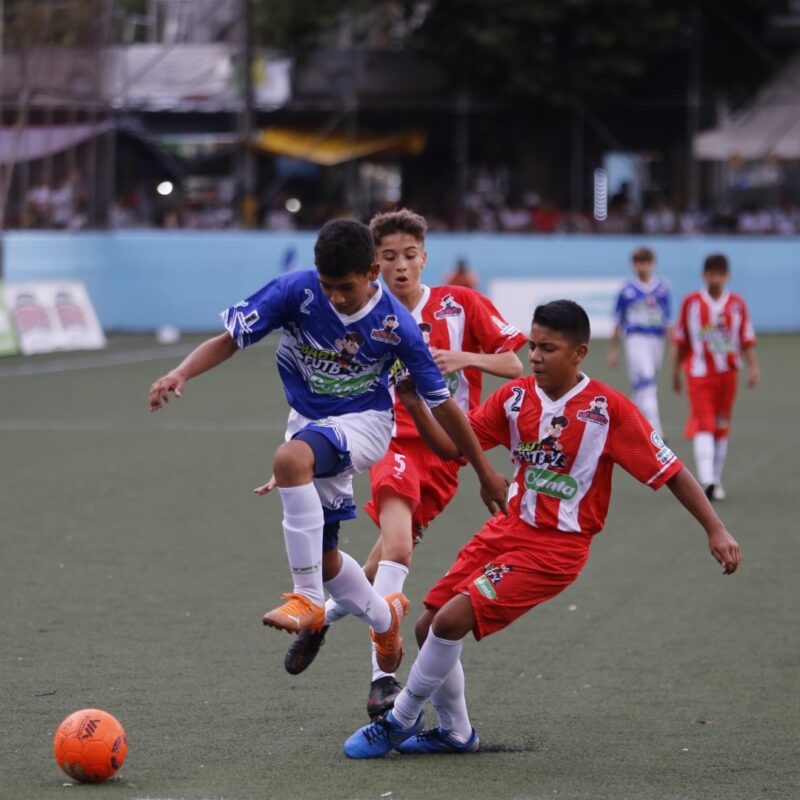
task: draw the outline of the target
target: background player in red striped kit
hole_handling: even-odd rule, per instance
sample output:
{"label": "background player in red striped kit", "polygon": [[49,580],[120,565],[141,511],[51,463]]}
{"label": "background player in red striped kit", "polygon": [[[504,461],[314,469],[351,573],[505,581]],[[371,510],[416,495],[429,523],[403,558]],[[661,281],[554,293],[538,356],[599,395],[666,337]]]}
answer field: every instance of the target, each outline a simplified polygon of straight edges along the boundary
{"label": "background player in red striped kit", "polygon": [[[468,719],[460,654],[468,632],[478,640],[507,626],[529,610],[559,594],[576,579],[588,557],[593,536],[602,530],[610,501],[612,468],[616,463],[654,490],[665,484],[706,530],[710,553],[723,566],[724,574],[734,573],[740,562],[740,549],[711,506],[703,490],[628,398],[580,372],[580,365],[588,351],[589,321],[585,311],[573,301],[561,300],[538,307],[534,312],[528,360],[534,374],[505,384],[467,416],[484,449],[502,445],[510,450],[515,473],[509,492],[509,515],[497,514],[462,548],[450,570],[429,592],[416,631],[421,648],[408,679],[392,710],[353,734],[345,743],[344,753],[351,758],[377,758],[396,748],[403,753],[465,753],[477,751],[480,738]],[[458,457],[457,449],[413,394],[408,403],[424,437],[442,457]],[[422,732],[423,707],[430,698],[439,718],[439,726]],[[545,440],[556,437],[559,447],[545,446]]]}
{"label": "background player in red striped kit", "polygon": [[725,289],[730,273],[725,255],[715,254],[707,257],[704,263],[703,279],[707,287],[690,294],[683,300],[679,321],[674,331],[675,350],[673,368],[673,387],[679,394],[682,389],[682,370],[686,373],[690,412],[685,429],[685,436],[692,440],[698,480],[704,486],[708,499],[719,500],[726,498],[721,481],[727,453],[731,419],[742,358],[747,364],[747,386],[756,387],[760,377],[755,351],[756,338],[745,302],[742,297]]}

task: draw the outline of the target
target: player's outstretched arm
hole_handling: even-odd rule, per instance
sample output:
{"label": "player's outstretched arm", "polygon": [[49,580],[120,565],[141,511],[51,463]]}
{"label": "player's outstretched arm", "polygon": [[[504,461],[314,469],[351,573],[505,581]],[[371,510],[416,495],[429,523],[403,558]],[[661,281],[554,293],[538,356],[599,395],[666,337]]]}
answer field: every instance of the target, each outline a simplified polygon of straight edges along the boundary
{"label": "player's outstretched arm", "polygon": [[181,398],[186,382],[190,379],[216,366],[231,357],[238,349],[237,342],[226,332],[202,343],[196,348],[175,368],[152,384],[149,395],[149,405],[150,411],[157,411],[170,400],[170,393]]}
{"label": "player's outstretched arm", "polygon": [[723,567],[723,571],[726,575],[734,573],[741,562],[741,553],[739,545],[727,530],[710,503],[703,490],[689,470],[684,467],[666,483],[675,496],[700,523],[707,533],[709,549],[712,555]]}
{"label": "player's outstretched arm", "polygon": [[415,391],[415,385],[412,378],[408,377],[396,383],[396,391],[403,404],[411,416],[426,446],[440,458],[444,460],[455,460],[461,456],[459,449],[433,416],[428,407]]}
{"label": "player's outstretched arm", "polygon": [[688,349],[686,345],[673,344],[670,355],[672,362],[672,380],[673,390],[680,395],[683,384],[682,365],[685,359]]}
{"label": "player's outstretched arm", "polygon": [[467,368],[473,368],[498,377],[512,379],[519,378],[523,371],[522,363],[516,353],[512,351],[507,351],[499,353],[476,353],[464,351],[458,351],[444,350],[433,347],[429,349],[433,358],[443,375],[458,371]]}
{"label": "player's outstretched arm", "polygon": [[453,399],[448,400],[432,409],[433,415],[461,452],[475,469],[481,484],[481,498],[493,516],[499,509],[507,514],[507,501],[508,479],[493,468],[487,459],[466,417]]}

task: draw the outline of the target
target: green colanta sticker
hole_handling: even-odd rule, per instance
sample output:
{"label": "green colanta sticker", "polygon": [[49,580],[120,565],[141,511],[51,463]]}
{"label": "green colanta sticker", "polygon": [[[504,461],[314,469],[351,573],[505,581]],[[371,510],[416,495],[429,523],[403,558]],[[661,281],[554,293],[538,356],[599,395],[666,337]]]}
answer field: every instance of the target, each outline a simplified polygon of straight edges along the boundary
{"label": "green colanta sticker", "polygon": [[569,500],[577,494],[579,487],[577,481],[569,475],[561,474],[539,467],[527,467],[525,474],[525,485],[527,489],[562,500]]}
{"label": "green colanta sticker", "polygon": [[484,575],[474,579],[474,583],[479,592],[486,597],[493,600],[497,597],[495,590],[490,580]]}
{"label": "green colanta sticker", "polygon": [[448,390],[451,396],[453,396],[456,394],[459,384],[459,376],[457,372],[453,372],[448,374],[444,377]]}

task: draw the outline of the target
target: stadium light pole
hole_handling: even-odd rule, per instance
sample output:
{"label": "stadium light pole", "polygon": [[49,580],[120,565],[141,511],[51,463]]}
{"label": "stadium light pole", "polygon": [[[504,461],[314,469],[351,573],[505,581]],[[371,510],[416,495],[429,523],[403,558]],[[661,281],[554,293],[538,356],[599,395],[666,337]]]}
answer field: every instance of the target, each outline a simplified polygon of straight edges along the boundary
{"label": "stadium light pole", "polygon": [[256,194],[255,160],[251,143],[254,115],[252,70],[253,58],[251,5],[249,0],[239,0],[239,48],[242,72],[242,87],[241,108],[239,122],[239,143],[238,186],[240,197],[239,217],[243,227],[252,228],[257,227],[258,205]]}

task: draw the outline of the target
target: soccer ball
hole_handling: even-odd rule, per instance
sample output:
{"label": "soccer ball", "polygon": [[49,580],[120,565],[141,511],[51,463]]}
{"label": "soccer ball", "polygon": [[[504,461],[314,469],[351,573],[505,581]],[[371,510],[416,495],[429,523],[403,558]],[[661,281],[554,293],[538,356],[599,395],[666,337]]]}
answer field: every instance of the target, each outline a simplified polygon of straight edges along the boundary
{"label": "soccer ball", "polygon": [[54,737],[53,748],[55,759],[64,772],[72,778],[82,782],[100,783],[115,774],[124,762],[127,751],[127,741],[125,732],[122,726],[114,716],[103,710],[90,708],[77,711],[69,715],[59,726]]}

